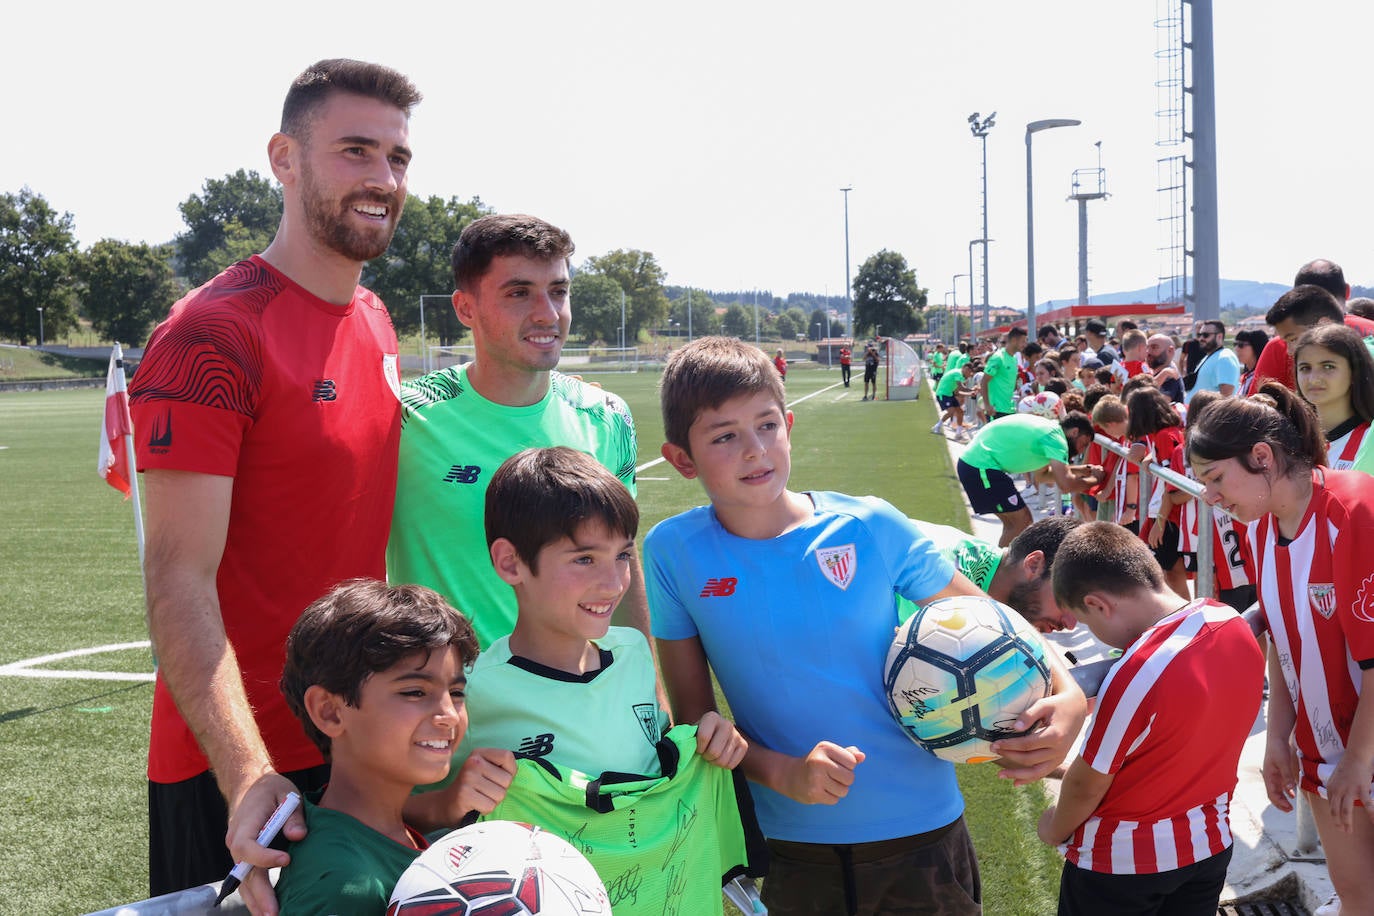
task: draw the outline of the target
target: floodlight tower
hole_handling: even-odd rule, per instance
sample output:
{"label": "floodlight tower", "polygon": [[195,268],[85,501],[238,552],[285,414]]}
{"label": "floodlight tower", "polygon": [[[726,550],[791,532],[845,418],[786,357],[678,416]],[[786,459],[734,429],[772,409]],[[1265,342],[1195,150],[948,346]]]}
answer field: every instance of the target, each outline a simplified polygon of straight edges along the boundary
{"label": "floodlight tower", "polygon": [[[982,299],[985,322],[985,331],[990,326],[988,256],[988,224],[986,146],[987,135],[995,123],[996,111],[981,119],[978,111],[969,116],[968,121],[973,136],[981,140],[982,154],[982,229],[981,238],[975,241],[982,244]],[[974,330],[972,293],[969,301],[971,325],[971,332]],[[970,286],[972,287],[972,267],[970,263]],[[976,242],[970,242],[970,258],[972,251],[971,246]]]}
{"label": "floodlight tower", "polygon": [[1101,140],[1095,142],[1098,156],[1098,166],[1094,169],[1077,169],[1072,174],[1072,191],[1068,199],[1078,201],[1078,301],[1080,305],[1087,305],[1089,300],[1088,287],[1088,232],[1087,203],[1091,200],[1101,200],[1109,196],[1105,189],[1105,172],[1101,164]]}

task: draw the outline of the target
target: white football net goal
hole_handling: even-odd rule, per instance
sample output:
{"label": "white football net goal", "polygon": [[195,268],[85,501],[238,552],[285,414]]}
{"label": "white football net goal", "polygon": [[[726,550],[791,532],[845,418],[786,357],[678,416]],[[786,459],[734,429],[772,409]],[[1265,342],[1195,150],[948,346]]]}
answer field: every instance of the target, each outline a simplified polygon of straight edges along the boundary
{"label": "white football net goal", "polygon": [[923,376],[922,364],[914,349],[903,341],[888,337],[886,357],[886,374],[887,399],[892,400],[918,399]]}

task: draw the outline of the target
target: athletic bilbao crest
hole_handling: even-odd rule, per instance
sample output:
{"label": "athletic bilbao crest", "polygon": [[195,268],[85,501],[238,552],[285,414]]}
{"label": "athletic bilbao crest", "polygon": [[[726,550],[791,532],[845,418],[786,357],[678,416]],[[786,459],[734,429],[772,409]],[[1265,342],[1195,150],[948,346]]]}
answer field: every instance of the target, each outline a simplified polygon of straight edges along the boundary
{"label": "athletic bilbao crest", "polygon": [[822,572],[833,584],[842,590],[846,590],[853,580],[857,561],[855,546],[851,544],[840,547],[820,548],[816,550],[815,555]]}
{"label": "athletic bilbao crest", "polygon": [[634,704],[633,709],[637,719],[649,743],[655,745],[660,741],[662,737],[659,719],[659,707],[655,704]]}
{"label": "athletic bilbao crest", "polygon": [[1326,583],[1324,584],[1309,584],[1308,588],[1310,605],[1314,611],[1318,613],[1325,619],[1330,619],[1336,610],[1336,596],[1334,584]]}

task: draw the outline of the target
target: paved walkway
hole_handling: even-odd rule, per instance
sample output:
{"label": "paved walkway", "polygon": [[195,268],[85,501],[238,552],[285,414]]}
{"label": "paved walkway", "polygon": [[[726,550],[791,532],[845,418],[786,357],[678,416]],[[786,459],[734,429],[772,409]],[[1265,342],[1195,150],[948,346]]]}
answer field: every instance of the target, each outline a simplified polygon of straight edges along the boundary
{"label": "paved walkway", "polygon": [[[1334,894],[1320,848],[1305,852],[1299,852],[1297,814],[1282,812],[1270,805],[1261,775],[1264,750],[1264,712],[1263,707],[1242,753],[1238,783],[1231,811],[1234,852],[1221,902],[1240,904],[1263,899],[1297,897],[1311,914],[1334,899]],[[1107,647],[1095,639],[1085,625],[1047,638],[1062,651],[1071,651],[1080,664],[1106,657]],[[995,544],[1000,539],[1001,525],[996,516],[974,515],[969,508],[973,534]],[[952,462],[962,454],[965,445],[946,432],[946,438]],[[1046,515],[1032,495],[1027,502],[1038,519]],[[1057,780],[1044,781],[1051,792],[1057,792]]]}

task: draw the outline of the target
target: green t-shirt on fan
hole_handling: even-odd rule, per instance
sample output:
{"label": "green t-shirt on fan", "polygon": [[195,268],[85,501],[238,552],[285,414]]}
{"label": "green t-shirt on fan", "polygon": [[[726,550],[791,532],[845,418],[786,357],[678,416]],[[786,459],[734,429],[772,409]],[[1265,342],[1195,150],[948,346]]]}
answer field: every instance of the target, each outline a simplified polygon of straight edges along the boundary
{"label": "green t-shirt on fan", "polygon": [[955,395],[960,384],[966,381],[962,372],[956,369],[945,373],[938,384],[936,390],[937,397],[946,397]]}
{"label": "green t-shirt on fan", "polygon": [[965,463],[981,470],[995,469],[1010,474],[1025,473],[1043,468],[1052,461],[1067,462],[1069,458],[1067,439],[1060,425],[1053,420],[1029,414],[1016,414],[998,419],[981,428],[959,458]]}
{"label": "green t-shirt on fan", "polygon": [[988,382],[989,407],[998,414],[1009,414],[1015,412],[1014,394],[1019,372],[1019,367],[1015,356],[1003,348],[994,353],[986,362],[984,368],[984,375]]}

